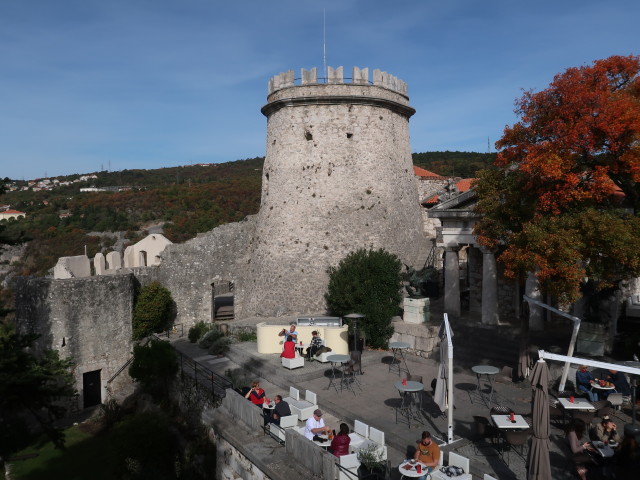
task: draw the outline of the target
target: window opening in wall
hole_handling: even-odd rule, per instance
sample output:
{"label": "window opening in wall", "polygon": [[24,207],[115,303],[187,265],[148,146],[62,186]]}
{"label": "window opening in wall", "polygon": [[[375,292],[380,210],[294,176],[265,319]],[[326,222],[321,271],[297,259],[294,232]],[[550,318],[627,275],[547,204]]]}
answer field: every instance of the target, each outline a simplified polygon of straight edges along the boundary
{"label": "window opening in wall", "polygon": [[351,133],[347,133],[346,135],[348,139],[351,139],[353,136],[353,134]]}
{"label": "window opening in wall", "polygon": [[307,130],[306,129],[304,134],[307,141],[311,141],[313,138],[312,133]]}

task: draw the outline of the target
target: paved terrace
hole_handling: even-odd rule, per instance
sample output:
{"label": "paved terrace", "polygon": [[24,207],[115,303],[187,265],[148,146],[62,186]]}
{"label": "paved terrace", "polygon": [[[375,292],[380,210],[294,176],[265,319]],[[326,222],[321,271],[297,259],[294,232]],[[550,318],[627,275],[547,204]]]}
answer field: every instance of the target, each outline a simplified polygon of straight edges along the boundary
{"label": "paved terrace", "polygon": [[[228,374],[231,370],[236,381],[243,376],[242,385],[249,383],[251,379],[259,378],[269,398],[279,394],[286,396],[291,385],[301,390],[301,394],[307,389],[316,393],[327,424],[336,427],[343,420],[352,427],[354,419],[358,419],[385,432],[388,454],[394,478],[399,478],[397,466],[415,446],[422,430],[428,430],[443,441],[438,441],[444,452],[453,450],[471,459],[471,474],[480,479],[485,472],[503,480],[526,478],[525,460],[514,451],[509,453],[509,464],[487,443],[481,449],[474,448],[473,439],[474,432],[473,417],[477,415],[489,418],[489,409],[477,391],[477,378],[471,371],[459,368],[454,369],[454,393],[455,397],[454,424],[455,443],[443,445],[447,429],[446,418],[433,403],[430,391],[430,381],[436,377],[438,362],[409,354],[406,357],[409,370],[413,375],[422,375],[425,386],[424,425],[413,422],[410,427],[400,416],[396,424],[396,408],[401,400],[393,384],[403,377],[389,371],[391,352],[368,350],[363,353],[362,390],[355,393],[347,390],[337,393],[333,387],[328,391],[330,365],[317,362],[305,362],[305,367],[291,371],[282,367],[280,357],[275,354],[257,354],[255,342],[249,342],[233,345],[226,357],[213,357],[184,338],[172,341],[176,348],[219,374]],[[531,391],[528,381],[520,384],[495,383],[494,403],[506,406],[521,414],[529,414],[531,410]],[[551,462],[553,478],[562,480],[576,478],[566,457],[563,432],[552,424],[551,433]],[[615,419],[620,426],[631,421],[624,412],[617,412]],[[488,383],[482,381],[481,386],[488,392]]]}

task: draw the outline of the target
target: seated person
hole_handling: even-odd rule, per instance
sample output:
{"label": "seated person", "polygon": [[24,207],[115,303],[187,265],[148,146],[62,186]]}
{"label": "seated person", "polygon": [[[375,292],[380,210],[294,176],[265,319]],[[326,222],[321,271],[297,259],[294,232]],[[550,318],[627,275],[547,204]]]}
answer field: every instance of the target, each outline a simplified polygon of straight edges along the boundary
{"label": "seated person", "polygon": [[575,420],[565,427],[566,440],[571,450],[572,458],[575,464],[577,472],[581,480],[585,480],[588,472],[586,465],[593,463],[588,451],[594,451],[589,442],[580,442],[585,432],[585,423],[580,420]]}
{"label": "seated person", "polygon": [[[628,396],[631,394],[631,390],[624,373],[614,370],[609,370],[607,380],[613,384],[617,393],[620,393],[624,396]],[[606,397],[610,392],[606,392]]]}
{"label": "seated person", "polygon": [[306,350],[306,354],[307,360],[311,361],[312,357],[316,354],[317,350],[322,346],[322,340],[319,335],[317,331],[314,330],[312,333],[312,337],[310,345]]}
{"label": "seated person", "polygon": [[617,431],[617,427],[615,423],[606,415],[602,420],[596,427],[594,433],[594,437],[598,440],[603,442],[607,444],[613,442],[620,444],[621,438]]}
{"label": "seated person", "polygon": [[340,423],[340,429],[337,435],[335,435],[331,442],[330,451],[334,456],[338,457],[349,454],[349,447],[350,443],[349,430],[348,426],[344,423]]}
{"label": "seated person", "polygon": [[314,436],[323,434],[328,432],[329,428],[325,426],[324,421],[322,418],[322,413],[320,409],[317,409],[313,411],[313,416],[308,418],[306,421],[304,436],[310,440],[313,440]]}
{"label": "seated person", "polygon": [[289,331],[283,328],[283,330],[279,332],[278,336],[283,336],[288,339],[288,337],[292,337],[293,341],[296,342],[298,337],[298,333],[296,330],[296,325],[291,323]]}
{"label": "seated person", "polygon": [[591,383],[594,379],[593,375],[588,371],[588,367],[585,365],[581,365],[576,373],[576,388],[578,391],[585,392],[589,398],[591,402],[597,401],[598,397],[597,393],[591,391]]}
{"label": "seated person", "polygon": [[291,416],[291,411],[288,403],[282,399],[281,395],[276,395],[275,400],[275,406],[274,411],[272,417],[272,422],[276,424],[276,425],[280,425],[280,419],[285,416]]}
{"label": "seated person", "polygon": [[255,380],[252,384],[252,386],[248,393],[244,397],[248,399],[254,404],[262,407],[264,403],[265,391],[261,388],[258,380]]}
{"label": "seated person", "polygon": [[418,444],[414,457],[414,459],[424,464],[427,468],[422,471],[426,474],[418,478],[421,480],[425,480],[428,473],[437,468],[441,453],[438,445],[432,441],[430,433],[427,431],[422,432],[421,440]]}
{"label": "seated person", "polygon": [[283,351],[280,356],[284,358],[286,358],[290,359],[295,358],[296,354],[295,349],[295,344],[292,337],[290,336],[289,336],[284,344],[284,348]]}

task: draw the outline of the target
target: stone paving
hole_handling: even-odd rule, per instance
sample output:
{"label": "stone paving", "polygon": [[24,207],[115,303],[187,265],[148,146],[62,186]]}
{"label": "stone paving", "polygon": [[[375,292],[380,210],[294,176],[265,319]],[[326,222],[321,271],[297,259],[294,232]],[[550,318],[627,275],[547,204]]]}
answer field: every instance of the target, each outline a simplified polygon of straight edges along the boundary
{"label": "stone paving", "polygon": [[[471,459],[471,473],[478,478],[487,473],[501,479],[526,479],[525,460],[515,450],[501,457],[489,443],[479,450],[474,444],[473,416],[489,417],[489,407],[477,390],[477,377],[471,371],[454,368],[454,443],[445,445],[447,427],[446,418],[433,403],[430,391],[430,382],[435,378],[438,366],[437,361],[412,355],[406,357],[409,371],[414,375],[421,375],[425,384],[423,425],[413,422],[410,426],[400,417],[396,424],[396,409],[400,403],[399,393],[393,384],[405,377],[389,371],[391,352],[368,350],[363,353],[362,390],[356,389],[356,393],[346,390],[336,392],[333,387],[329,390],[330,365],[317,362],[306,362],[303,368],[290,371],[282,367],[278,355],[264,355],[256,353],[256,344],[252,342],[234,344],[226,357],[214,357],[182,338],[172,342],[178,350],[202,363],[217,373],[225,375],[231,370],[235,377],[242,375],[247,381],[258,377],[269,398],[279,394],[287,396],[290,384],[302,390],[308,389],[317,393],[319,406],[325,413],[325,423],[337,427],[340,421],[345,421],[351,425],[358,419],[385,432],[393,478],[399,478],[397,466],[415,446],[422,430],[428,430],[437,437],[444,451],[455,451]],[[506,406],[521,414],[529,414],[531,410],[531,394],[529,383],[495,383],[494,403]],[[550,442],[553,479],[576,478],[566,457],[563,432],[552,424]],[[618,426],[631,421],[624,412],[616,412]],[[483,380],[481,384],[484,394],[488,393],[488,383]]]}

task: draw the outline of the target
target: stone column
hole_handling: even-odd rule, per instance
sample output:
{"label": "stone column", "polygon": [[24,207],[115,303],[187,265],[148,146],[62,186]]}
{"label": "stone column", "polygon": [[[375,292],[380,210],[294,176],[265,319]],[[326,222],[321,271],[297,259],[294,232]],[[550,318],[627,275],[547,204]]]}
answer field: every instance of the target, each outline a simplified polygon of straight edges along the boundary
{"label": "stone column", "polygon": [[[535,304],[529,303],[529,327],[530,331],[544,331],[544,321],[543,308]],[[535,300],[542,301],[542,295],[540,289],[539,283],[534,273],[530,272],[527,277],[525,285],[525,295]]]}
{"label": "stone column", "polygon": [[445,247],[445,269],[444,302],[445,313],[453,317],[459,317],[461,312],[460,297],[459,266],[459,261],[458,252],[460,247]]}
{"label": "stone column", "polygon": [[497,325],[499,321],[497,297],[497,268],[495,256],[493,251],[487,248],[481,247],[483,256],[482,279],[482,297],[481,318],[482,324],[493,325]]}

